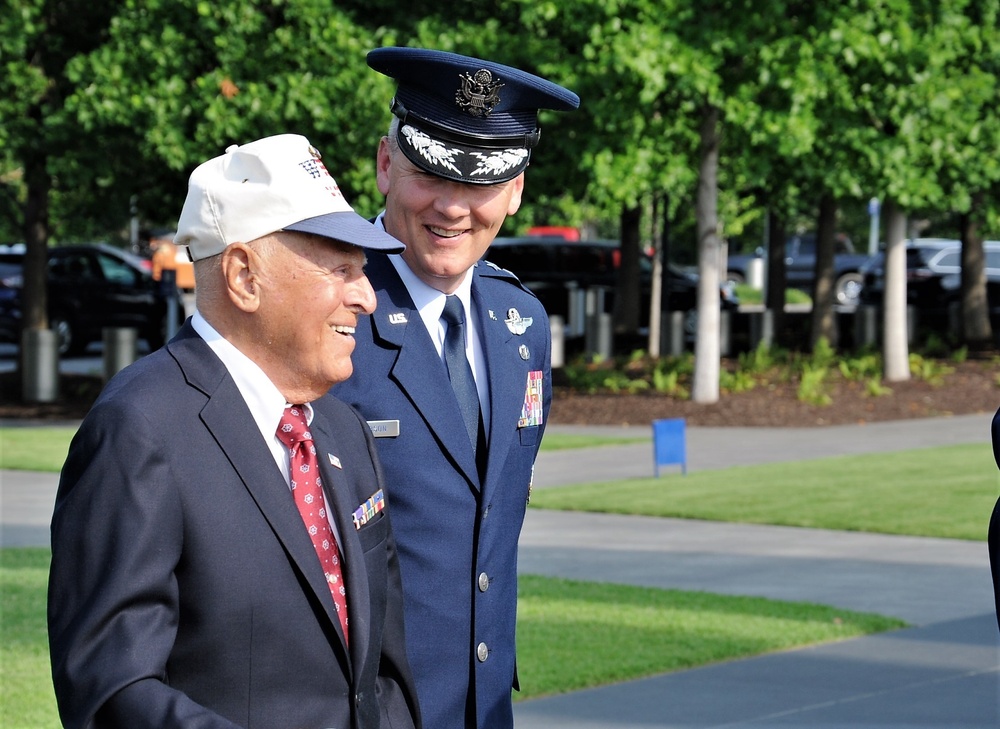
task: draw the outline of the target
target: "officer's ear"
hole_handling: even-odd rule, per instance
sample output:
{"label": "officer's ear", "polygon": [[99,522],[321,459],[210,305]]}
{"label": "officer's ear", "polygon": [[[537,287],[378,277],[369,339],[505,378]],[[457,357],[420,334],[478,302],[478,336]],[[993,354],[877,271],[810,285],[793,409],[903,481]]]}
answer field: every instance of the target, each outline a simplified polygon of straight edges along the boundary
{"label": "officer's ear", "polygon": [[521,203],[524,185],[524,172],[522,172],[509,183],[513,186],[507,212],[508,215],[514,215],[519,208]]}
{"label": "officer's ear", "polygon": [[392,163],[392,154],[393,150],[389,137],[383,136],[380,141],[377,153],[376,167],[377,175],[377,186],[380,192],[383,196],[387,195],[390,185],[390,170]]}

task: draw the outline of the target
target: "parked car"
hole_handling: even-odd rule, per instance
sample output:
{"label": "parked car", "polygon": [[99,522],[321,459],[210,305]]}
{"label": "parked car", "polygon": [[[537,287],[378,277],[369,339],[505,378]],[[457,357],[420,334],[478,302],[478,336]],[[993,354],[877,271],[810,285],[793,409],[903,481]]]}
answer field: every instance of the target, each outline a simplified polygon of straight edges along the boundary
{"label": "parked car", "polygon": [[[865,254],[856,252],[849,237],[839,235],[835,238],[834,275],[834,289],[837,303],[846,306],[857,305],[862,285],[862,275],[859,271],[869,257]],[[790,236],[785,245],[786,285],[812,294],[815,284],[816,240],[814,232]],[[727,264],[727,279],[735,284],[747,281],[747,272],[751,261],[764,257],[764,249],[758,248],[754,253],[730,255]]]}
{"label": "parked car", "polygon": [[[50,327],[59,334],[59,354],[77,354],[83,352],[90,343],[101,339],[103,327],[134,327],[153,350],[164,344],[167,327],[167,293],[152,277],[148,260],[105,244],[50,247],[48,255],[48,314]],[[0,252],[0,340],[18,343],[22,326],[21,293],[23,282],[23,251]],[[178,299],[176,326],[184,322],[184,310]]]}
{"label": "parked car", "polygon": [[[613,240],[595,240],[573,241],[560,237],[526,237],[496,238],[483,258],[493,264],[512,272],[539,298],[549,315],[560,315],[568,322],[570,291],[598,287],[604,291],[605,309],[611,311],[620,262],[620,244]],[[668,268],[669,274],[668,310],[689,312],[685,326],[692,334],[697,306],[698,276],[671,264]],[[643,254],[640,258],[640,314],[642,327],[647,327],[651,294],[652,260]],[[724,309],[735,310],[740,305],[731,285],[723,284],[720,288],[721,305]]]}
{"label": "parked car", "polygon": [[[905,245],[907,302],[929,319],[940,319],[947,316],[949,306],[960,301],[961,291],[961,241],[952,239],[915,239],[907,241]],[[991,316],[1000,316],[1000,241],[984,241],[987,284],[987,296]],[[862,270],[864,283],[861,294],[861,302],[865,304],[880,305],[884,294],[884,250],[870,258]]]}

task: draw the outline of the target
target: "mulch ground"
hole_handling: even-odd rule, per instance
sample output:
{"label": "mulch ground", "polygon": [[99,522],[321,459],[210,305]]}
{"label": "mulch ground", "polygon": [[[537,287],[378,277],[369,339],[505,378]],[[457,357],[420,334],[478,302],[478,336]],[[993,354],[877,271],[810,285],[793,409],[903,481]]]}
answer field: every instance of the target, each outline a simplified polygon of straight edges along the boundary
{"label": "mulch ground", "polygon": [[879,396],[867,395],[863,384],[833,377],[826,387],[832,404],[821,406],[809,404],[798,400],[796,383],[781,383],[758,386],[746,392],[731,394],[722,393],[717,404],[703,404],[656,394],[606,394],[582,395],[560,387],[555,390],[550,422],[565,424],[599,424],[648,425],[653,419],[683,417],[690,426],[714,426],[810,427],[940,416],[994,412],[1000,407],[1000,367],[990,359],[952,363],[953,371],[936,384],[917,379],[887,384],[892,393]]}

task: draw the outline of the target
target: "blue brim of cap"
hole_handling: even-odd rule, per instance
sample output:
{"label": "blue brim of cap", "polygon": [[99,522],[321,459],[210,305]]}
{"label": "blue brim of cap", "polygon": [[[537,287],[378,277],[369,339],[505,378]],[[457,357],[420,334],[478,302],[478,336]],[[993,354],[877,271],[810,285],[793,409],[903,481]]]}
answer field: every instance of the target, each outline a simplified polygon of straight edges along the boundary
{"label": "blue brim of cap", "polygon": [[404,244],[399,241],[354,212],[340,212],[322,215],[284,226],[284,230],[314,234],[334,240],[368,249],[391,253],[400,253],[405,250]]}

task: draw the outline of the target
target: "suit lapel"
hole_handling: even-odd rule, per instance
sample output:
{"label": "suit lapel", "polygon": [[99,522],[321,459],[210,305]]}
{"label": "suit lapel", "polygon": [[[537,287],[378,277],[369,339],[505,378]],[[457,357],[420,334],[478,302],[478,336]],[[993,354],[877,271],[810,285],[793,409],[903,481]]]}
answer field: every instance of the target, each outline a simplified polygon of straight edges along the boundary
{"label": "suit lapel", "polygon": [[[338,450],[337,444],[346,440],[337,438],[334,431],[335,425],[317,415],[310,427],[316,445],[318,459],[324,485],[324,496],[332,509],[340,540],[342,568],[345,576],[347,592],[349,627],[351,634],[350,650],[353,656],[360,657],[367,655],[370,630],[367,618],[370,613],[370,590],[363,550],[353,522],[353,511],[359,504],[355,502],[358,495],[350,486],[344,470],[332,464],[330,456],[338,459],[358,457],[356,453],[347,454]],[[340,625],[336,617],[331,611],[331,618]]]}
{"label": "suit lapel", "polygon": [[[287,486],[257,428],[237,386],[210,348],[191,329],[192,336],[169,345],[170,351],[184,372],[189,383],[206,393],[208,400],[200,415],[202,420],[226,456],[278,539],[323,606],[331,623],[339,630],[339,621],[335,614],[331,597],[313,546]],[[350,661],[344,660],[349,672]]]}
{"label": "suit lapel", "polygon": [[524,401],[509,394],[523,392],[526,383],[517,384],[522,371],[516,350],[511,340],[515,337],[504,322],[506,307],[501,311],[494,309],[496,320],[489,316],[490,307],[489,300],[494,308],[499,303],[490,288],[493,283],[488,277],[480,276],[478,266],[473,277],[472,295],[478,314],[478,326],[488,371],[490,406],[490,431],[488,435],[488,457],[485,480],[486,484],[496,481],[504,466],[503,459],[489,457],[493,454],[507,454],[515,429],[509,425],[517,422]]}
{"label": "suit lapel", "polygon": [[479,479],[475,459],[458,404],[446,372],[420,316],[392,264],[383,256],[371,256],[368,268],[370,276],[382,284],[378,293],[378,305],[371,323],[375,336],[398,351],[395,361],[390,368],[389,375],[406,394],[435,437],[442,443],[442,450],[450,455],[473,488],[479,489]]}

